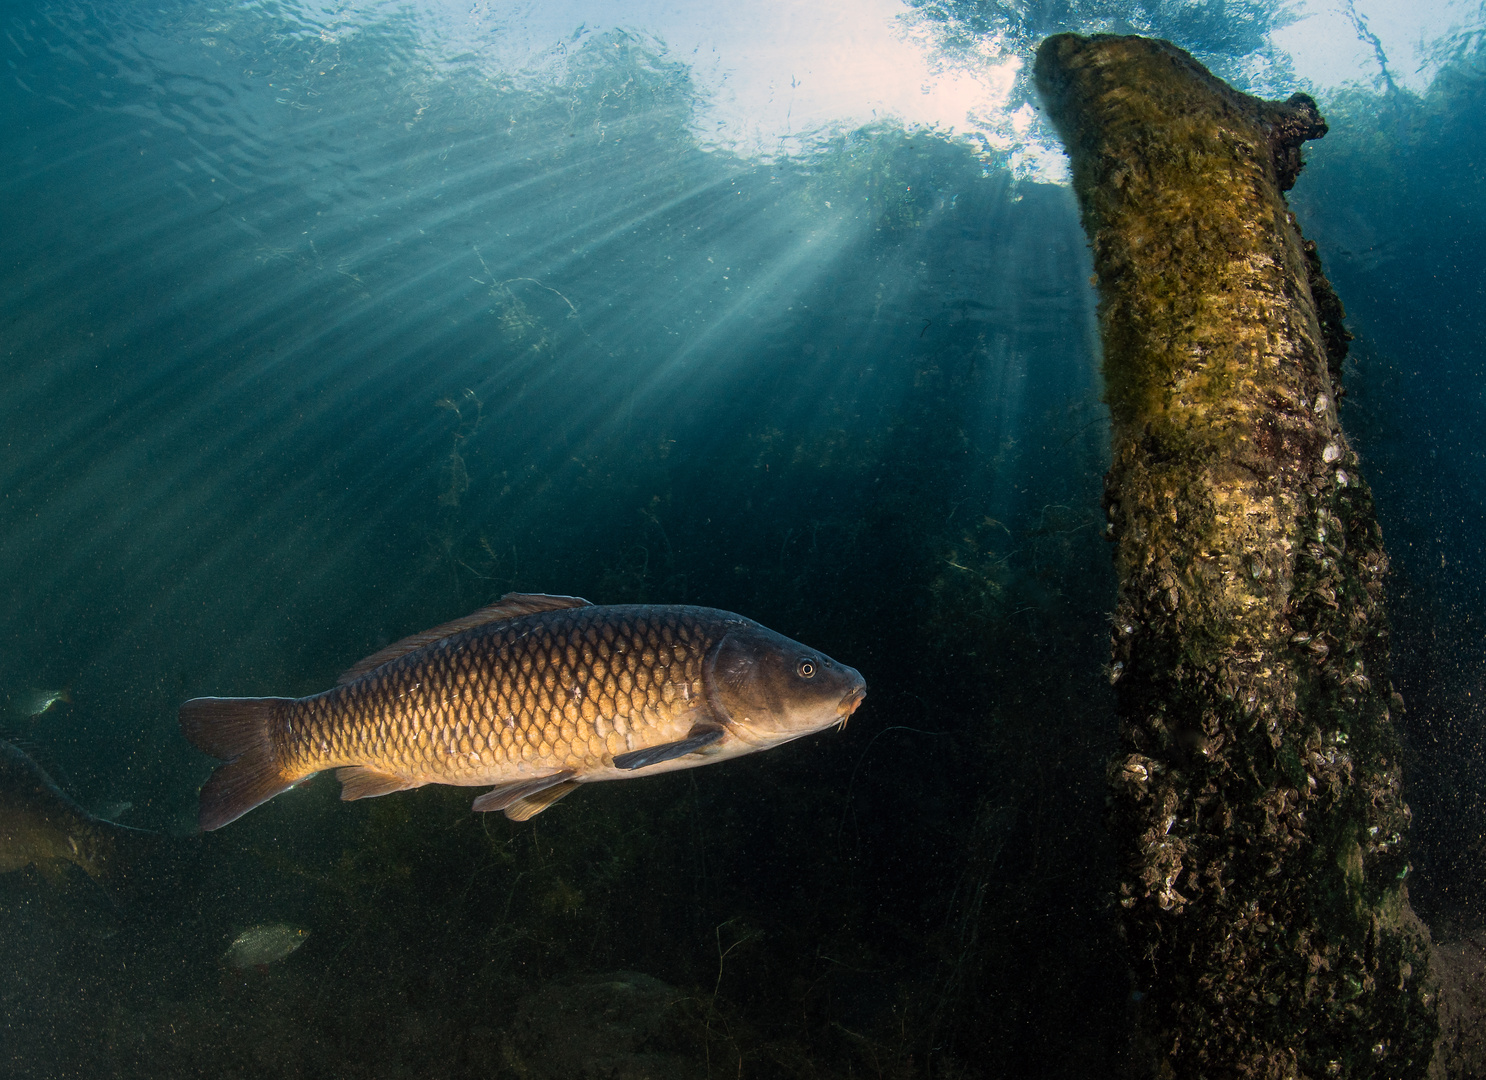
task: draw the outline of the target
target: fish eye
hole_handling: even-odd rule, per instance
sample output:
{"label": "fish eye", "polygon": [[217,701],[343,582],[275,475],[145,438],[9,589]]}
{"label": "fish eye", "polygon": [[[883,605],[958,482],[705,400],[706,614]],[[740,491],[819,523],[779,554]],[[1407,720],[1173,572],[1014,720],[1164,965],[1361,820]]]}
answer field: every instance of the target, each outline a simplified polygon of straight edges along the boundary
{"label": "fish eye", "polygon": [[797,665],[797,673],[800,677],[808,679],[813,677],[816,672],[816,665],[814,661],[807,657],[800,659]]}

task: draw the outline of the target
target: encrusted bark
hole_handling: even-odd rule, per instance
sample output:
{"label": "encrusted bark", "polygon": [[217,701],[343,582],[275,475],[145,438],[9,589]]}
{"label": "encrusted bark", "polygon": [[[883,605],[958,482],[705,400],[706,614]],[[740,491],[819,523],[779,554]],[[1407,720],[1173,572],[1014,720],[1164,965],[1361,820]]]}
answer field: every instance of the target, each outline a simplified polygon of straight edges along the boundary
{"label": "encrusted bark", "polygon": [[1113,415],[1113,457],[1105,498],[1120,584],[1111,666],[1121,713],[1122,754],[1110,764],[1111,824],[1124,861],[1118,897],[1142,1003],[1140,1041],[1156,1074],[1180,1077],[1423,1077],[1438,1024],[1427,974],[1429,935],[1408,906],[1397,723],[1403,704],[1390,687],[1382,586],[1387,565],[1369,491],[1337,418],[1338,379],[1347,341],[1340,305],[1282,197],[1300,170],[1299,144],[1327,130],[1308,96],[1271,104],[1233,91],[1172,44],[1132,37],[1058,35],[1037,53],[1037,83],[1066,143],[1099,281],[1107,399]]}

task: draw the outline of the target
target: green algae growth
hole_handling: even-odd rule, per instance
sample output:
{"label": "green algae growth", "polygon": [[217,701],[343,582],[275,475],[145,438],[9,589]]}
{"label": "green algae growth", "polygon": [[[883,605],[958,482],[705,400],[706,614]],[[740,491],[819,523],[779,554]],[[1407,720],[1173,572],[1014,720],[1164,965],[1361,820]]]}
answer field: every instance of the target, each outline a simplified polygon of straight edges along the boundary
{"label": "green algae growth", "polygon": [[1283,198],[1301,168],[1299,145],[1327,131],[1311,98],[1268,103],[1233,91],[1172,44],[1134,37],[1056,35],[1038,49],[1036,81],[1066,144],[1097,277],[1107,399],[1113,415],[1113,460],[1104,495],[1120,586],[1110,671],[1121,709],[1121,753],[1110,763],[1111,823],[1121,858],[1121,922],[1142,1000],[1137,1055],[1155,1076],[1423,1077],[1437,1032],[1427,933],[1408,905],[1398,735],[1402,703],[1390,686],[1383,585],[1387,564],[1370,496],[1337,416],[1338,378],[1347,340],[1339,304]]}

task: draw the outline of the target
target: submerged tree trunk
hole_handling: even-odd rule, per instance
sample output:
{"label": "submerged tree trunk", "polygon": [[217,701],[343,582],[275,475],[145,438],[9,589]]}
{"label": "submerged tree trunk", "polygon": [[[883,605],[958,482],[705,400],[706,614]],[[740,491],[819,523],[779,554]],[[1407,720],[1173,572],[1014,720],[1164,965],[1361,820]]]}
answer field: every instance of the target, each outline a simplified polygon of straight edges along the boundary
{"label": "submerged tree trunk", "polygon": [[1327,130],[1311,98],[1269,103],[1233,91],[1172,44],[1132,37],[1057,35],[1040,47],[1037,83],[1067,146],[1099,283],[1107,399],[1113,415],[1113,457],[1105,498],[1120,584],[1110,673],[1120,699],[1122,753],[1110,766],[1112,825],[1122,858],[1119,902],[1141,1002],[1141,1067],[1175,1077],[1423,1077],[1438,1027],[1428,977],[1429,937],[1407,902],[1404,838],[1410,814],[1401,796],[1397,724],[1403,703],[1390,687],[1382,584],[1387,565],[1369,491],[1337,419],[1338,378],[1347,340],[1340,306],[1283,198],[1301,168],[1299,145]]}

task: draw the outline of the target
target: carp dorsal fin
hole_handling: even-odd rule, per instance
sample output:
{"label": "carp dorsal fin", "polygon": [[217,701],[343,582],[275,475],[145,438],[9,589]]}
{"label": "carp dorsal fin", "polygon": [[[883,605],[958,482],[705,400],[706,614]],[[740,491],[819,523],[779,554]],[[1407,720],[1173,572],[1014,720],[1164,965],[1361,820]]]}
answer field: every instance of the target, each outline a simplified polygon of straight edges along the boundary
{"label": "carp dorsal fin", "polygon": [[686,738],[677,741],[618,755],[613,758],[614,767],[625,770],[634,770],[683,756],[715,743],[724,736],[725,730],[721,725],[698,723],[691,728]]}
{"label": "carp dorsal fin", "polygon": [[336,685],[343,685],[382,665],[434,642],[471,628],[544,611],[585,606],[591,606],[591,602],[579,597],[544,594],[508,593],[495,602],[469,615],[402,639],[365,658],[345,671],[339,678]]}

